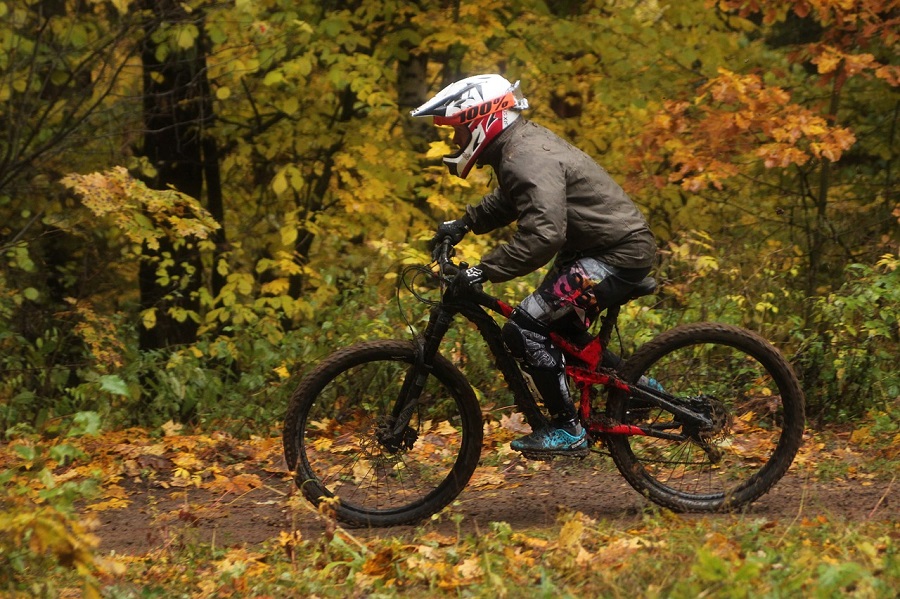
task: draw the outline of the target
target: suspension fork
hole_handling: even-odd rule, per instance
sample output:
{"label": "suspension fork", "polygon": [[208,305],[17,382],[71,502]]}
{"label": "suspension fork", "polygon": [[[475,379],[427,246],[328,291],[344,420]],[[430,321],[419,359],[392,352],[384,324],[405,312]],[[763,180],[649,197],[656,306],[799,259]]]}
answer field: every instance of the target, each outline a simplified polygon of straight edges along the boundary
{"label": "suspension fork", "polygon": [[401,435],[405,430],[422,394],[428,377],[433,370],[435,358],[442,340],[449,329],[453,319],[453,314],[439,305],[432,308],[426,328],[423,336],[416,338],[417,347],[416,362],[408,369],[395,404],[393,408],[389,436]]}

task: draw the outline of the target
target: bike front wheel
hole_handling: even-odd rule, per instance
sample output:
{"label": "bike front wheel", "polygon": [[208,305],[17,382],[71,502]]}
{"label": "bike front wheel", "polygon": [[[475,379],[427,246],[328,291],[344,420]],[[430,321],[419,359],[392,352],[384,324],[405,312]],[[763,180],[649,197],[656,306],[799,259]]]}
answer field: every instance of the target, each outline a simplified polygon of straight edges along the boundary
{"label": "bike front wheel", "polygon": [[691,429],[671,413],[618,390],[610,391],[606,415],[615,420],[661,434],[658,436],[609,436],[606,441],[617,468],[634,488],[654,502],[677,511],[708,511],[733,510],[762,496],[786,473],[800,446],[804,427],[804,397],[794,371],[780,353],[760,336],[740,328],[714,323],[701,323],[676,327],[639,348],[619,371],[629,383],[648,383],[712,419],[714,426],[705,430]]}
{"label": "bike front wheel", "polygon": [[399,436],[384,433],[393,427],[400,391],[407,376],[420,376],[417,346],[402,340],[381,340],[357,344],[330,355],[305,377],[292,396],[283,431],[284,454],[299,489],[315,504],[333,498],[337,518],[352,525],[390,526],[414,522],[435,513],[451,502],[462,491],[478,464],[482,442],[482,419],[475,395],[462,373],[438,354],[415,409]]}

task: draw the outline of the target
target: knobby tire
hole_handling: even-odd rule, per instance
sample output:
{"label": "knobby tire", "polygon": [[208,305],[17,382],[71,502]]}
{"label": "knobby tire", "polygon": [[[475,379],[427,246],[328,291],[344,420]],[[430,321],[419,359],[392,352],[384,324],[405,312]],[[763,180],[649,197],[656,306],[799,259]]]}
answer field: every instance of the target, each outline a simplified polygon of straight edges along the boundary
{"label": "knobby tire", "polygon": [[446,359],[438,354],[421,398],[400,446],[387,446],[377,431],[387,423],[406,375],[417,362],[417,345],[404,340],[380,340],[356,344],[331,354],[306,375],[293,393],[284,423],[283,442],[286,463],[295,474],[295,482],[304,495],[315,504],[332,499],[336,517],[347,524],[372,527],[391,526],[416,522],[441,510],[463,490],[479,462],[483,434],[480,408],[472,389],[462,373]]}
{"label": "knobby tire", "polygon": [[[719,458],[717,463],[697,442],[668,440],[641,436],[607,436],[605,442],[618,469],[631,486],[654,502],[674,510],[702,512],[735,510],[761,497],[786,473],[801,444],[805,418],[803,393],[792,367],[775,348],[760,336],[740,328],[714,323],[699,323],[680,326],[662,334],[638,349],[619,370],[623,379],[636,384],[642,375],[651,376],[668,393],[678,397],[692,397],[715,406],[719,421],[728,423],[707,441]],[[642,403],[625,392],[612,390],[607,400],[607,416],[619,422],[655,427],[670,432],[681,430],[680,425],[668,412]]]}

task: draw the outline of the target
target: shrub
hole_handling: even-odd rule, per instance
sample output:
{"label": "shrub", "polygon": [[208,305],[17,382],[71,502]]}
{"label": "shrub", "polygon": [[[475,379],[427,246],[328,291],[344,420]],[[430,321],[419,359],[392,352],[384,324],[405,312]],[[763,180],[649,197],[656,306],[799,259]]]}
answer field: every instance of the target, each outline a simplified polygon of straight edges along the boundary
{"label": "shrub", "polygon": [[4,491],[0,498],[0,527],[3,531],[0,541],[0,589],[13,595],[58,596],[58,581],[71,579],[82,582],[84,597],[100,597],[98,577],[116,566],[95,556],[97,540],[89,531],[90,526],[75,513],[75,501],[95,495],[97,480],[90,477],[60,482],[54,474],[55,469],[86,458],[77,448],[66,442],[66,438],[97,433],[100,421],[96,413],[80,413],[64,426],[65,434],[55,442],[32,435],[21,435],[0,454],[0,483]]}
{"label": "shrub", "polygon": [[798,340],[797,363],[806,387],[809,414],[820,420],[843,420],[860,416],[867,410],[881,406],[900,396],[900,372],[896,367],[900,327],[898,323],[898,308],[900,301],[900,258],[887,254],[873,266],[854,264],[846,268],[847,281],[836,291],[825,296],[811,299],[811,320],[814,330],[804,331]]}

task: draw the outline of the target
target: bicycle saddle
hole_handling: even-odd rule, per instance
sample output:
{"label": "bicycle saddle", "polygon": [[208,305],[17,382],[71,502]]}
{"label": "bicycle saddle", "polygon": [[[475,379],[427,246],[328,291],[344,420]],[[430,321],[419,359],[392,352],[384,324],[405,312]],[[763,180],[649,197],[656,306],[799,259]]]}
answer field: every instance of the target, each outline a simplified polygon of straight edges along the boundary
{"label": "bicycle saddle", "polygon": [[655,292],[658,286],[657,282],[652,276],[647,276],[634,288],[629,296],[629,300],[638,298],[647,295],[649,295]]}

